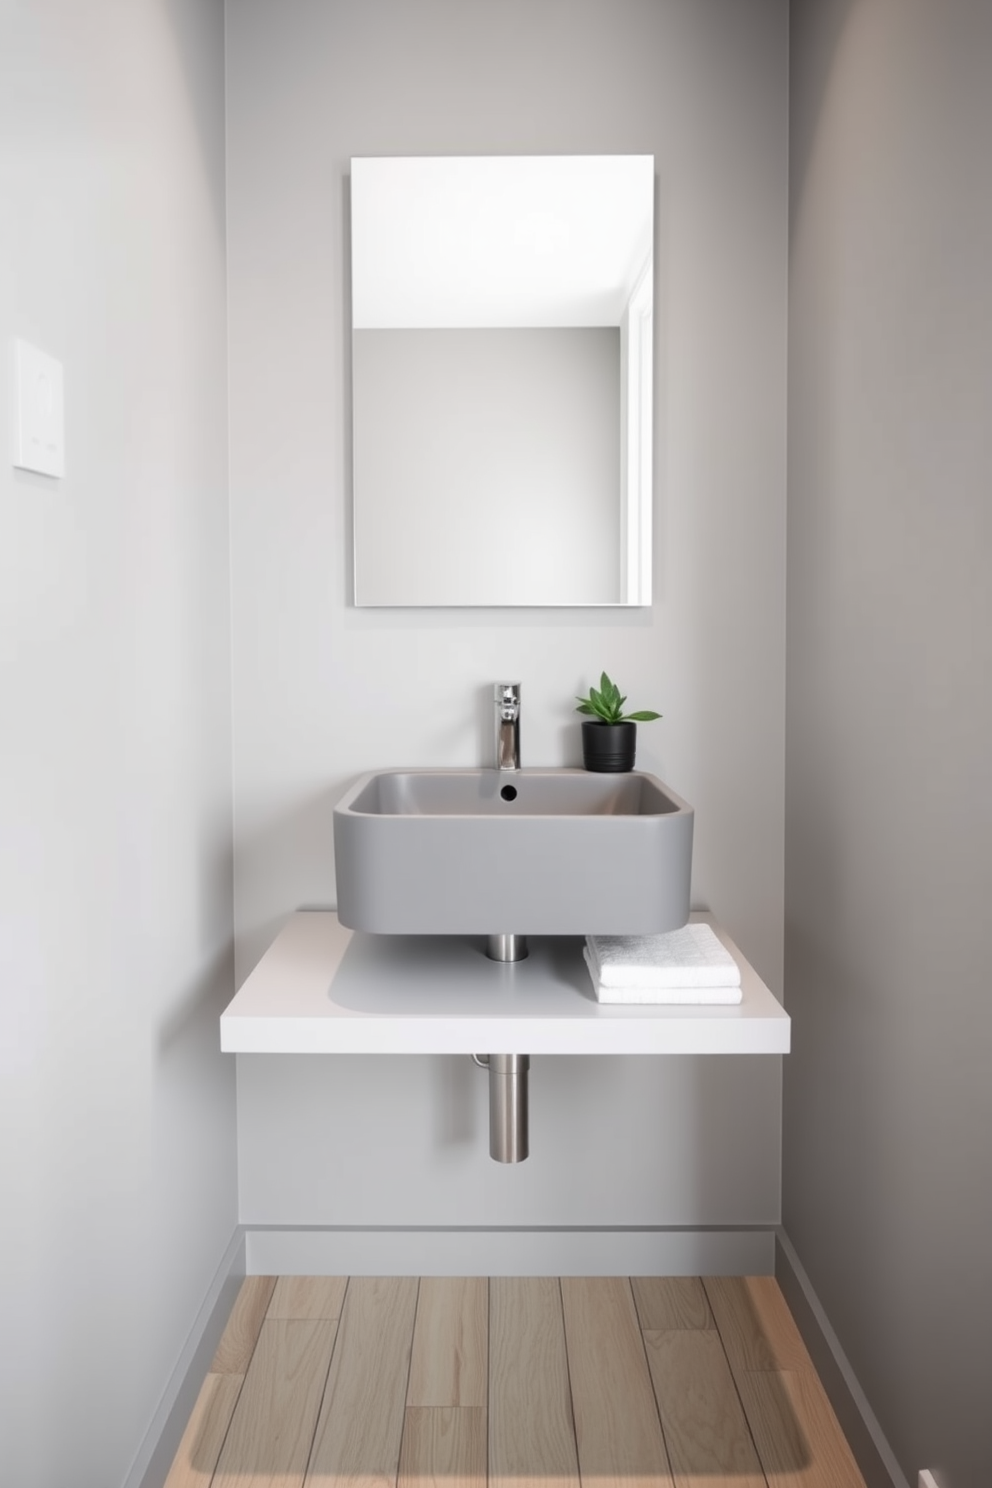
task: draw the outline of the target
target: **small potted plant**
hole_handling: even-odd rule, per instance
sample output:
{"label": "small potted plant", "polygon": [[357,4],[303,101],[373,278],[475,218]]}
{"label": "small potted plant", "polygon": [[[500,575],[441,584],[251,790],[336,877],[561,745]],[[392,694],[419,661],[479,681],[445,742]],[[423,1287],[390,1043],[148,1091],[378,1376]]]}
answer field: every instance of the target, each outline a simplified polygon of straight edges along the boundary
{"label": "small potted plant", "polygon": [[651,721],[663,716],[648,709],[624,714],[622,710],[626,699],[604,671],[598,689],[592,688],[586,698],[577,698],[577,711],[592,716],[582,724],[583,760],[586,770],[600,772],[625,772],[633,769],[636,749],[636,724],[640,721]]}

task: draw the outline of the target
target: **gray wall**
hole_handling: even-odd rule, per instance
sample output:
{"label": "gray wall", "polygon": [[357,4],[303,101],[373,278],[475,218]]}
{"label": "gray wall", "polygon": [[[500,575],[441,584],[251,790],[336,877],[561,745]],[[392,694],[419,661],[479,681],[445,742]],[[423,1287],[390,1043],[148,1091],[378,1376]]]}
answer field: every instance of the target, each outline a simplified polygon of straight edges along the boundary
{"label": "gray wall", "polygon": [[[693,902],[711,907],[772,987],[780,990],[783,886],[787,36],[786,0],[578,1],[565,5],[519,0],[468,6],[460,0],[361,0],[333,5],[311,0],[246,0],[228,9],[228,181],[237,968],[243,980],[292,909],[334,902],[332,804],[360,771],[393,765],[471,765],[491,758],[491,681],[507,676],[523,680],[525,764],[577,763],[581,750],[573,699],[607,668],[637,707],[661,710],[664,720],[641,729],[638,758],[697,808]],[[654,152],[657,160],[655,602],[650,612],[376,611],[350,608],[350,407],[346,176],[351,155],[446,153]],[[721,1184],[723,1134],[695,1120],[705,1087],[667,1080],[659,1060],[653,1096],[578,1062],[560,1076],[563,1102],[612,1111],[636,1145],[637,1158],[588,1211],[594,1224],[630,1223],[656,1202],[655,1142],[662,1140],[715,1199],[706,1214],[726,1224],[777,1219],[779,1060],[767,1058],[739,1077],[727,1066],[727,1102],[748,1151],[750,1206],[740,1204],[738,1184]],[[374,1112],[389,1111],[410,1159],[404,1188],[378,1210],[381,1223],[405,1223],[412,1193],[459,1192],[426,1095],[401,1103],[389,1059],[371,1062],[357,1099],[330,1079],[320,1089],[320,1125],[294,1128],[334,1189],[337,1223],[361,1223],[390,1164],[373,1154],[357,1174],[320,1144],[320,1131],[346,1133]],[[302,1172],[291,1192],[253,1144],[286,1090],[276,1061],[240,1083],[241,1174],[252,1174],[251,1217],[286,1224],[313,1212],[312,1173]],[[587,1155],[557,1131],[540,1159],[582,1175]],[[455,1207],[459,1223],[485,1223],[492,1210],[471,1187]],[[567,1223],[569,1211],[552,1190],[529,1209],[544,1224]],[[472,1157],[488,1185],[499,1177],[478,1132]],[[610,1162],[604,1146],[589,1159],[598,1173]]]}
{"label": "gray wall", "polygon": [[[233,984],[224,256],[223,5],[208,0],[40,0],[1,7],[0,66],[0,715],[0,1477],[19,1488],[109,1488],[122,1482],[236,1225],[234,1079],[219,1051],[216,1020]],[[65,364],[66,477],[58,482],[12,469],[7,415],[9,337],[35,342]]]}
{"label": "gray wall", "polygon": [[992,547],[992,199],[990,192],[992,6],[960,0],[801,1],[793,5],[786,980],[795,1044],[784,1074],[784,1224],[910,1482],[928,1465],[944,1488],[969,1488],[992,1481],[992,1022],[987,925],[992,888],[992,623],[989,570]]}
{"label": "gray wall", "polygon": [[[779,1208],[779,1083],[768,1079],[768,1061],[756,1056],[687,1058],[533,1057],[530,1076],[530,1158],[520,1167],[499,1166],[488,1157],[488,1078],[464,1056],[239,1056],[240,1204],[246,1224],[455,1226],[580,1227],[636,1226],[651,1229],[766,1225]],[[660,1265],[669,1252],[659,1237],[655,1254]]]}

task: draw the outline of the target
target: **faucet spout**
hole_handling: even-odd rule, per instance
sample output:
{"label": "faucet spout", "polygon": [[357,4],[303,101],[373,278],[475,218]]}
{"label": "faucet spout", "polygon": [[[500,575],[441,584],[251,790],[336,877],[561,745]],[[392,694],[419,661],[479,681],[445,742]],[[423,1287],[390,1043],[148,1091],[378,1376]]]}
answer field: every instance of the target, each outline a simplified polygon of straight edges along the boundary
{"label": "faucet spout", "polygon": [[495,768],[500,771],[514,771],[520,769],[520,721],[521,689],[519,683],[495,683],[494,688],[495,720]]}

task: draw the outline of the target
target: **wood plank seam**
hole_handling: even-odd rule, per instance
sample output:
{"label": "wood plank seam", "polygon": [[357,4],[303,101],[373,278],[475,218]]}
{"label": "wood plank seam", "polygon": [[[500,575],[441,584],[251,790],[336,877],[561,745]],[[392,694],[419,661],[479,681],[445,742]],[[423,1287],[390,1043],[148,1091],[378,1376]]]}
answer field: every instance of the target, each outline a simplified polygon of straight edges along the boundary
{"label": "wood plank seam", "polygon": [[[757,1457],[767,1481],[764,1456],[759,1449],[759,1445],[738,1377],[738,1372],[720,1325],[718,1313],[705,1278],[702,1278],[702,1285],[723,1351],[734,1388],[740,1403],[746,1425]],[[759,1328],[761,1327],[760,1319],[757,1320]]]}
{"label": "wood plank seam", "polygon": [[399,1478],[399,1464],[404,1460],[404,1446],[407,1435],[407,1426],[409,1419],[409,1403],[411,1374],[413,1362],[414,1342],[421,1299],[422,1285],[422,1277],[417,1277],[417,1295],[413,1319],[413,1327],[411,1333],[406,1383],[404,1391],[404,1409],[397,1469],[397,1483]]}
{"label": "wood plank seam", "polygon": [[[765,1278],[734,1278],[732,1282],[711,1279],[703,1282],[712,1305],[714,1295],[721,1294],[720,1310],[733,1339],[733,1348],[721,1337],[749,1427],[769,1482],[783,1474],[792,1483],[794,1471],[811,1472],[814,1484],[827,1482],[840,1488],[864,1488],[864,1480],[777,1282],[766,1286]],[[769,1439],[762,1411],[777,1396],[777,1410],[788,1409],[788,1418],[782,1417],[782,1427],[797,1434],[787,1449],[784,1434]],[[822,1430],[824,1413],[829,1417],[829,1430],[816,1442],[813,1437]],[[793,1404],[791,1382],[795,1383],[799,1408]],[[787,1458],[778,1460],[784,1450]]]}
{"label": "wood plank seam", "polygon": [[[268,1319],[339,1320],[348,1278],[337,1276],[280,1276],[276,1280],[266,1314]],[[331,1300],[336,1297],[336,1303]]]}
{"label": "wood plank seam", "polygon": [[762,1464],[762,1472],[765,1477],[763,1461],[741,1390],[734,1364],[732,1360],[707,1287],[705,1278],[701,1278],[703,1289],[726,1362],[728,1371],[757,1460]]}
{"label": "wood plank seam", "polygon": [[227,1420],[226,1426],[214,1461],[211,1468],[208,1482],[212,1484],[216,1471],[220,1463],[230,1434],[236,1411],[244,1389],[246,1375],[243,1375]]}
{"label": "wood plank seam", "polygon": [[487,1485],[492,1475],[493,1446],[492,1433],[493,1428],[492,1389],[492,1361],[493,1331],[492,1320],[493,1294],[492,1279],[487,1277],[486,1338],[486,1450]]}
{"label": "wood plank seam", "polygon": [[493,1278],[491,1292],[489,1462],[490,1484],[511,1488],[545,1488],[549,1479],[562,1488],[579,1488],[577,1445],[567,1371],[566,1343],[559,1277],[543,1276]]}
{"label": "wood plank seam", "polygon": [[664,1422],[657,1391],[651,1369],[644,1329],[638,1308],[631,1279],[627,1277],[627,1282],[634,1308],[634,1314],[637,1321],[645,1367],[650,1383],[663,1444],[673,1480],[677,1482],[671,1447],[665,1431]]}
{"label": "wood plank seam", "polygon": [[353,1278],[340,1321],[340,1348],[332,1358],[307,1469],[306,1484],[353,1482],[395,1487],[404,1423],[405,1397],[419,1283],[419,1277],[365,1276]]}
{"label": "wood plank seam", "polygon": [[[573,1395],[571,1371],[571,1361],[569,1357],[567,1329],[565,1327],[565,1313],[564,1300],[561,1276],[557,1278],[558,1286],[559,1307],[561,1312],[564,1347],[566,1378],[569,1408],[573,1437],[575,1445],[576,1463],[579,1464],[579,1452],[578,1433],[576,1428],[574,1395]],[[579,1465],[580,1480],[581,1482],[581,1465]]]}
{"label": "wood plank seam", "polygon": [[266,1321],[213,1482],[226,1488],[248,1488],[248,1484],[282,1480],[299,1484],[309,1453],[313,1421],[319,1411],[325,1380],[325,1372],[337,1332],[336,1321],[280,1319]]}
{"label": "wood plank seam", "polygon": [[673,1329],[711,1328],[716,1326],[702,1281],[699,1277],[636,1277],[629,1280],[640,1325],[646,1331]]}
{"label": "wood plank seam", "polygon": [[[194,1482],[204,1483],[212,1480],[221,1456],[244,1383],[244,1377],[228,1374],[208,1373],[199,1392],[163,1488],[187,1488]],[[212,1417],[224,1411],[226,1415],[220,1437],[211,1441]],[[236,1380],[237,1388],[227,1397],[231,1387]]]}
{"label": "wood plank seam", "polygon": [[471,1277],[424,1277],[421,1282],[415,1326],[407,1405],[411,1407],[430,1407],[481,1406],[486,1403],[489,1278]]}
{"label": "wood plank seam", "polygon": [[406,1420],[398,1467],[397,1488],[424,1488],[431,1484],[446,1488],[487,1488],[486,1408],[477,1407],[409,1407],[406,1411]]}
{"label": "wood plank seam", "polygon": [[669,1424],[672,1462],[677,1484],[700,1484],[710,1477],[722,1488],[729,1488],[731,1481],[743,1488],[768,1488],[767,1481],[717,1330],[647,1330],[648,1353],[659,1412]]}
{"label": "wood plank seam", "polygon": [[[259,1340],[261,1330],[276,1284],[276,1277],[245,1277],[239,1290],[213,1359],[210,1372],[227,1373],[246,1375]],[[246,1312],[248,1321],[253,1331],[247,1357],[237,1359],[238,1367],[231,1367],[228,1357],[232,1352],[237,1355],[243,1345],[237,1336],[244,1323]],[[264,1305],[260,1307],[252,1304],[259,1296],[264,1296]]]}
{"label": "wood plank seam", "polygon": [[716,1330],[727,1366],[734,1390],[740,1405],[742,1414],[755,1455],[762,1468],[762,1473],[767,1483],[767,1475],[764,1471],[764,1461],[761,1453],[758,1448],[758,1444],[752,1424],[741,1390],[737,1374],[728,1352],[726,1342],[718,1324]]}
{"label": "wood plank seam", "polygon": [[312,1463],[317,1435],[323,1411],[324,1403],[331,1371],[336,1353],[340,1343],[342,1333],[341,1324],[351,1282],[350,1275],[346,1281],[334,1338],[321,1391],[320,1401],[316,1412],[304,1470],[301,1480],[301,1485],[306,1483]]}
{"label": "wood plank seam", "polygon": [[580,1473],[583,1483],[601,1488],[675,1488],[629,1281],[626,1277],[561,1278],[561,1283]]}

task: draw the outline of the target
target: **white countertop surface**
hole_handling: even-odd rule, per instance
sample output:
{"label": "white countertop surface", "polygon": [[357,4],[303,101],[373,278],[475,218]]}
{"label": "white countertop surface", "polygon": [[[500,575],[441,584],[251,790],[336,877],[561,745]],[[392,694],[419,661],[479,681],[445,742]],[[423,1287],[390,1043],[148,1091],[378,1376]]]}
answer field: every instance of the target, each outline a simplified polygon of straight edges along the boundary
{"label": "white countertop surface", "polygon": [[293,913],[221,1017],[221,1049],[241,1053],[436,1053],[623,1054],[786,1053],[790,1045],[790,1018],[712,915],[692,914],[692,919],[710,924],[741,968],[743,997],[738,1006],[610,1006],[597,1003],[582,955],[582,938],[530,936],[530,957],[512,965],[488,960],[481,937],[377,936],[346,930],[331,911]]}

